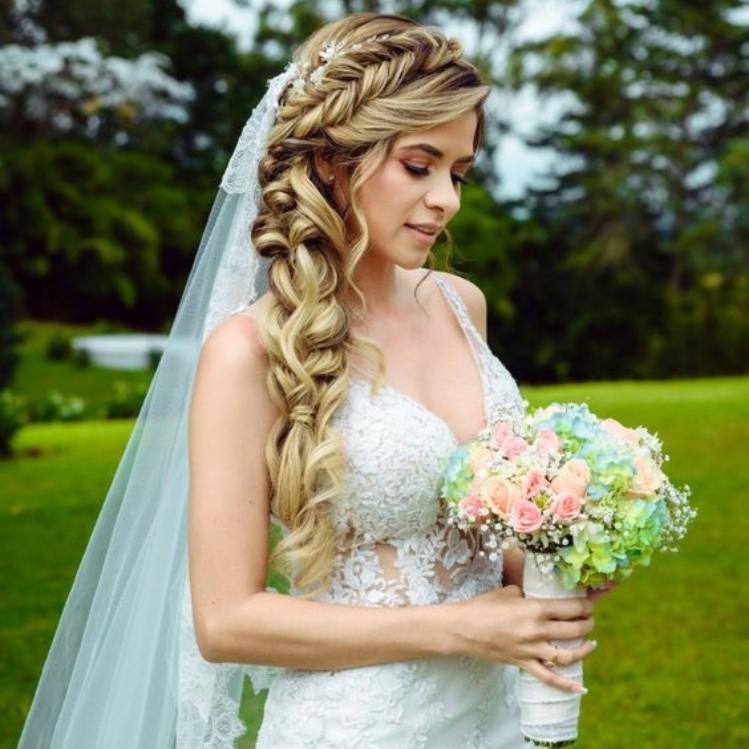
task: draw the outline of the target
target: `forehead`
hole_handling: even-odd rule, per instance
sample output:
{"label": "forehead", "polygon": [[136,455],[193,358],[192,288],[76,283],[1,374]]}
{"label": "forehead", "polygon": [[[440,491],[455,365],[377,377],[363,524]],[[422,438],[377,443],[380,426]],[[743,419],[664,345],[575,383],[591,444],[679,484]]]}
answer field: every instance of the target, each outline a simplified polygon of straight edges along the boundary
{"label": "forehead", "polygon": [[424,154],[428,154],[438,159],[446,158],[452,161],[469,162],[474,158],[473,145],[478,117],[474,111],[454,120],[436,127],[411,133],[400,134],[394,143],[394,150],[397,154],[414,152]]}

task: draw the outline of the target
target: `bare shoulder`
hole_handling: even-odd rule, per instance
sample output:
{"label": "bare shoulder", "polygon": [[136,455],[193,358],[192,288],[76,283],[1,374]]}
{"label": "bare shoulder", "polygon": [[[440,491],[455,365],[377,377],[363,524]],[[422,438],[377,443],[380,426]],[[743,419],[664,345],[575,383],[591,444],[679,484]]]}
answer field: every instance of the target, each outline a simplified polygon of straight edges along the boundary
{"label": "bare shoulder", "polygon": [[268,301],[262,297],[240,312],[230,315],[219,323],[204,341],[200,354],[196,378],[196,393],[206,395],[214,402],[227,398],[233,399],[238,407],[249,406],[255,411],[260,408],[267,412],[273,411],[265,383],[268,366],[268,358],[261,339],[260,328],[263,310]]}
{"label": "bare shoulder", "polygon": [[487,304],[485,295],[481,288],[470,280],[455,274],[443,271],[436,271],[432,271],[448,283],[459,293],[465,304],[469,314],[475,326],[485,341],[487,334]]}
{"label": "bare shoulder", "polygon": [[254,369],[261,368],[267,363],[266,353],[262,345],[260,330],[263,314],[270,300],[270,293],[266,292],[254,302],[222,320],[204,341],[201,359],[217,360],[220,365],[229,366],[250,367]]}

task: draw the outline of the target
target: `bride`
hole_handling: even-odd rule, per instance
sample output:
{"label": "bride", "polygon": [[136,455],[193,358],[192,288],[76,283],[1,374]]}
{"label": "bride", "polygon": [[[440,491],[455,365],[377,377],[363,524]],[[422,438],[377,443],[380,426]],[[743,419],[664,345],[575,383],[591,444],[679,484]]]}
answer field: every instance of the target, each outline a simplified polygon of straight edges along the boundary
{"label": "bride", "polygon": [[[524,746],[515,693],[518,668],[566,691],[582,687],[553,669],[579,661],[596,647],[590,640],[573,650],[558,650],[549,640],[585,637],[593,630],[592,604],[604,591],[579,599],[530,600],[521,595],[522,552],[514,550],[490,562],[474,537],[447,526],[437,494],[448,454],[494,420],[525,407],[515,381],[486,345],[486,300],[477,286],[458,276],[422,268],[436,238],[460,208],[461,185],[482,141],[485,86],[455,39],[401,16],[360,13],[326,25],[307,40],[255,110],[230,161],[164,355],[67,601],[19,745],[21,749],[119,747],[229,748],[246,730],[237,713],[245,675],[256,689],[269,688],[256,746],[260,749],[411,749],[519,749]],[[290,596],[265,587],[269,561],[290,579]],[[268,558],[271,524],[278,524],[283,537]]]}

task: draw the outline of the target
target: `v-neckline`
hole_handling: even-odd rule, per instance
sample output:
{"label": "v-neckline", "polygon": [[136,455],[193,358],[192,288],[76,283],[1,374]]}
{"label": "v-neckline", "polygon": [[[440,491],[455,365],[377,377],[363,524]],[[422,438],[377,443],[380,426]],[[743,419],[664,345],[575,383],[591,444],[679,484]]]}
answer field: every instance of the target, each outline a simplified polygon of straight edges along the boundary
{"label": "v-neckline", "polygon": [[[468,344],[479,378],[483,408],[483,425],[480,431],[488,427],[488,415],[487,390],[485,382],[485,375],[478,352],[470,337],[469,332],[463,322],[456,306],[447,290],[440,285],[445,282],[435,275],[434,280],[455,316]],[[441,424],[449,435],[455,447],[466,444],[478,435],[478,431],[466,440],[459,439],[454,430],[447,421],[433,410],[420,401],[385,381],[380,387],[408,402]],[[363,378],[351,376],[351,381],[371,389],[371,383]]]}

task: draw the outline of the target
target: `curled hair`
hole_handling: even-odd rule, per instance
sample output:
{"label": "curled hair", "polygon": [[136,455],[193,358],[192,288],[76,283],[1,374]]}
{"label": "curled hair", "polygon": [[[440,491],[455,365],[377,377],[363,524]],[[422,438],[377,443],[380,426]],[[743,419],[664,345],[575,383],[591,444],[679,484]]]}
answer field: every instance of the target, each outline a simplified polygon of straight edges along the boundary
{"label": "curled hair", "polygon": [[[347,397],[350,382],[349,355],[360,354],[376,362],[375,388],[384,383],[384,356],[373,339],[354,333],[350,326],[356,309],[343,301],[355,294],[366,311],[366,301],[353,280],[356,267],[364,255],[369,241],[365,218],[357,202],[358,191],[389,155],[393,143],[400,134],[443,125],[472,110],[479,116],[474,145],[477,149],[483,139],[484,117],[480,106],[491,90],[483,84],[476,68],[464,59],[462,45],[439,30],[398,15],[356,13],[321,27],[295,52],[294,62],[316,68],[326,43],[346,45],[342,52],[328,63],[318,83],[287,87],[280,97],[277,117],[269,135],[267,152],[258,169],[263,204],[251,230],[256,252],[271,259],[268,271],[270,297],[260,335],[269,360],[267,386],[280,415],[271,430],[265,454],[271,485],[271,509],[287,530],[269,560],[310,597],[324,590],[330,582],[335,542],[331,508],[345,490],[345,442],[329,421]],[[347,206],[337,207],[329,187],[322,182],[315,169],[316,154],[345,168],[348,186]],[[388,38],[366,41],[385,34]]]}

